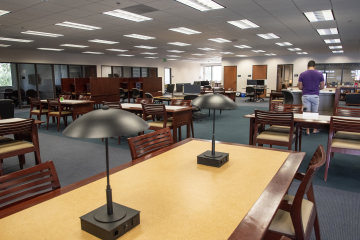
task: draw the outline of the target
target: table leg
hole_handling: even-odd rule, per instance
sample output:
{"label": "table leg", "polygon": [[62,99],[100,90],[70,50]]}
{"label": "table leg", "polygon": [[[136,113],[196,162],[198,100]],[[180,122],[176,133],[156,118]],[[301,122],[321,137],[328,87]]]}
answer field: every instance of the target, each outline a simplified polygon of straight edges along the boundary
{"label": "table leg", "polygon": [[250,118],[250,123],[249,138],[249,145],[253,145],[253,141],[254,129],[254,123],[255,119],[254,118]]}
{"label": "table leg", "polygon": [[181,126],[178,127],[179,135],[179,141],[183,140],[182,139],[181,130]]}

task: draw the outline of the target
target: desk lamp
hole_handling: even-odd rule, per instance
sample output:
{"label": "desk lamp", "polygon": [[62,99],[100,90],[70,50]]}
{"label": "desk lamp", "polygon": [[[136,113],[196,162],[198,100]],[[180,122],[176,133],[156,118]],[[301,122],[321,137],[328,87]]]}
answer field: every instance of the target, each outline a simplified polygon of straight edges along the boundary
{"label": "desk lamp", "polygon": [[143,131],[149,128],[149,124],[136,115],[126,111],[118,109],[110,109],[106,105],[101,109],[89,112],[70,124],[63,132],[63,135],[75,138],[105,138],[106,162],[107,183],[106,194],[107,203],[104,205],[80,217],[82,230],[84,230],[102,239],[116,239],[140,223],[139,212],[135,210],[119,204],[112,202],[112,190],[110,186],[109,175],[108,137],[122,136]]}
{"label": "desk lamp", "polygon": [[235,109],[237,106],[233,100],[222,94],[213,93],[209,93],[198,97],[192,101],[192,105],[202,108],[207,109],[213,109],[213,126],[212,147],[212,151],[207,151],[197,156],[197,163],[200,164],[211,166],[221,167],[224,164],[229,160],[229,154],[227,153],[215,152],[215,110],[228,110]]}

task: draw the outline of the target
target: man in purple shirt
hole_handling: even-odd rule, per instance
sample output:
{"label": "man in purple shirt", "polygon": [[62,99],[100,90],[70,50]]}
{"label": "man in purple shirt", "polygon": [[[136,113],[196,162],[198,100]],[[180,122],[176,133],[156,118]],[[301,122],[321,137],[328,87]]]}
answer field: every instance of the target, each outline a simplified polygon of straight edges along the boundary
{"label": "man in purple shirt", "polygon": [[[324,81],[323,74],[320,72],[315,70],[315,65],[316,67],[315,61],[312,60],[308,62],[308,66],[307,71],[301,73],[299,77],[299,89],[302,90],[302,97],[303,107],[307,109],[305,110],[308,112],[313,112],[317,113],[318,112],[319,102],[319,90],[324,88]],[[312,133],[318,133],[318,129],[314,129]],[[310,131],[307,127],[306,132],[308,134],[310,134]]]}

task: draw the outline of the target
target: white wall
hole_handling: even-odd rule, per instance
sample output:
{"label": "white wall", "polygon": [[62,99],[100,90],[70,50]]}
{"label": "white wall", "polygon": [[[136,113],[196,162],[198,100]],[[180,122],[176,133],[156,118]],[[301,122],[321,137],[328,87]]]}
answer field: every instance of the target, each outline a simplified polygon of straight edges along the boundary
{"label": "white wall", "polygon": [[165,62],[161,59],[151,59],[120,57],[105,55],[78,54],[62,53],[58,53],[43,51],[26,51],[5,49],[1,49],[0,56],[0,62],[42,63],[47,64],[64,64],[87,65],[97,65],[97,74],[99,78],[101,75],[101,65],[114,66],[123,66],[146,67],[158,67],[158,77],[162,77],[164,82],[164,68],[171,68],[172,72],[172,83],[192,83],[195,81],[199,81],[201,74],[201,64],[197,63],[181,61],[167,61]]}
{"label": "white wall", "polygon": [[[356,63],[360,62],[360,53],[345,53],[343,54],[324,54],[284,56],[268,57],[239,58],[226,58],[222,59],[222,66],[237,66],[237,75],[241,75],[241,77],[237,77],[237,91],[245,91],[247,79],[252,79],[252,77],[248,77],[248,75],[252,75],[252,65],[267,65],[267,79],[268,93],[272,90],[276,90],[277,72],[277,65],[286,64],[294,64],[293,72],[294,76],[296,74],[301,75],[299,74],[307,69],[307,64],[309,60],[315,60],[316,63]],[[298,83],[298,77],[293,77],[293,86],[296,86]]]}

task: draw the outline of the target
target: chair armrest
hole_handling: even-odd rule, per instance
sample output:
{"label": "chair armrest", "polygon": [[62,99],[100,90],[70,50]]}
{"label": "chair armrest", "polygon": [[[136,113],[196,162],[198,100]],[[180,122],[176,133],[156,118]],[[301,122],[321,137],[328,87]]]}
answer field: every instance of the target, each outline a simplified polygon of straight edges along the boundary
{"label": "chair armrest", "polygon": [[305,175],[304,173],[300,173],[298,172],[296,173],[294,178],[297,180],[302,181]]}

